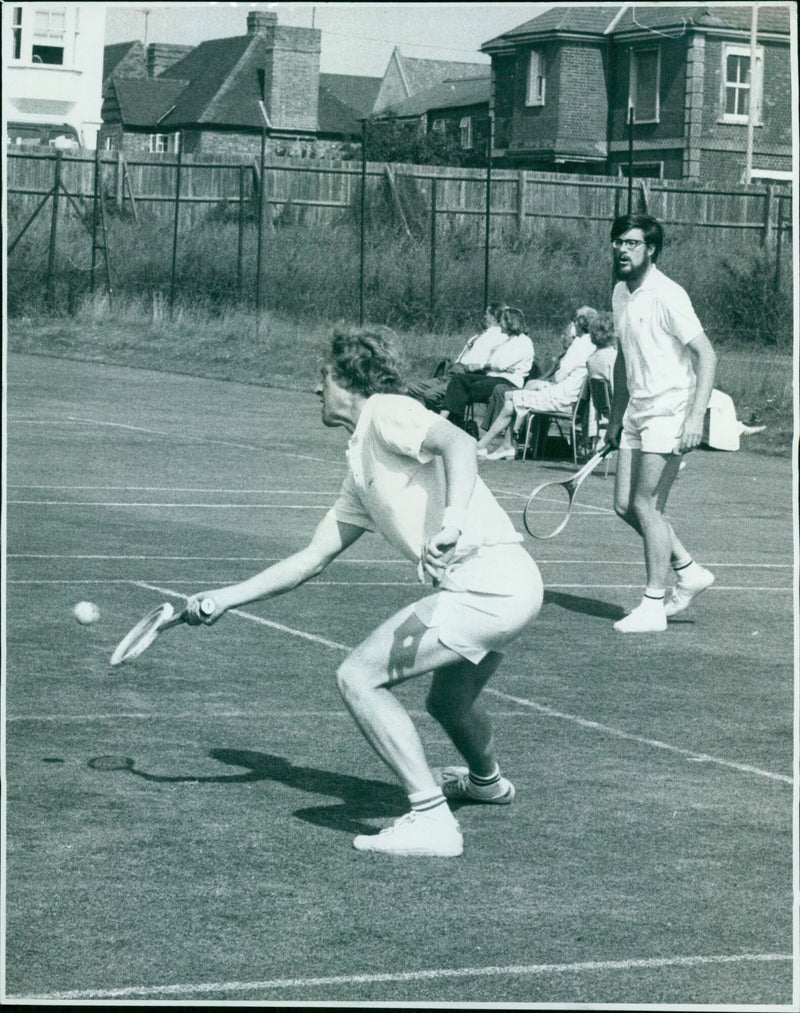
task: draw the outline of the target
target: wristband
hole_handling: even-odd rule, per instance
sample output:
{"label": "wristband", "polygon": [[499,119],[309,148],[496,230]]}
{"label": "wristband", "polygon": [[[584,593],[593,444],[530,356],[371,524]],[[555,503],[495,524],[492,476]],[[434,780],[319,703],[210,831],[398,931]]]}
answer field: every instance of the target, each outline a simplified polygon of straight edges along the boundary
{"label": "wristband", "polygon": [[442,523],[442,528],[452,527],[456,528],[459,532],[463,531],[465,524],[466,511],[452,506],[449,506],[444,509]]}

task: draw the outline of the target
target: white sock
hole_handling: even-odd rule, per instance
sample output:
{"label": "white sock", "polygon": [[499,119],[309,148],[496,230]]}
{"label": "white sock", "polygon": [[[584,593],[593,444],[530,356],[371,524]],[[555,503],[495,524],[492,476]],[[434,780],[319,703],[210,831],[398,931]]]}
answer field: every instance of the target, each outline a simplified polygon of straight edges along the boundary
{"label": "white sock", "polygon": [[409,794],[409,800],[412,810],[430,815],[442,816],[450,813],[446,800],[440,789],[431,789]]}
{"label": "white sock", "polygon": [[688,561],[680,564],[673,564],[672,568],[676,576],[677,580],[681,583],[690,582],[698,578],[700,571],[700,567],[691,557]]}

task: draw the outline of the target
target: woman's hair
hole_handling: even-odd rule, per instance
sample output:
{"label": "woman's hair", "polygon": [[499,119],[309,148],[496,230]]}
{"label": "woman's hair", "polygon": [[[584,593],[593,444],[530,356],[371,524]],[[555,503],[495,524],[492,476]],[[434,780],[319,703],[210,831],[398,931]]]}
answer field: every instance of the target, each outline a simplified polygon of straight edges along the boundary
{"label": "woman's hair", "polygon": [[510,336],[514,336],[525,333],[526,327],[524,315],[520,309],[513,307],[505,307],[502,313],[501,324],[502,331]]}
{"label": "woman's hair", "polygon": [[593,320],[597,317],[598,313],[594,308],[587,306],[583,306],[576,310],[574,317],[575,323],[581,322],[583,327],[583,331],[586,332],[590,330],[590,326]]}
{"label": "woman's hair", "polygon": [[612,225],[611,234],[612,241],[632,229],[641,229],[646,244],[653,247],[652,262],[656,261],[662,249],[664,238],[663,228],[659,222],[651,216],[642,214],[630,213],[615,219]]}
{"label": "woman's hair", "polygon": [[329,361],[334,378],[347,389],[366,397],[376,393],[400,393],[403,388],[401,376],[401,359],[388,330],[340,327],[334,330]]}
{"label": "woman's hair", "polygon": [[499,321],[503,312],[506,308],[506,304],[501,302],[489,302],[486,309],[491,316],[497,321]]}
{"label": "woman's hair", "polygon": [[613,346],[617,343],[614,328],[613,314],[607,312],[601,312],[596,315],[589,325],[589,334],[594,345],[599,349]]}

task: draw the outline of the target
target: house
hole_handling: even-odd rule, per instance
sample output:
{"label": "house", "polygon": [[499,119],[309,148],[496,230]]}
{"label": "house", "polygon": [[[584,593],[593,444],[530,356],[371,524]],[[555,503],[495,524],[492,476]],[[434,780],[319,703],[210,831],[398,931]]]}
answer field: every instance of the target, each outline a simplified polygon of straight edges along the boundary
{"label": "house", "polygon": [[[196,155],[243,155],[260,153],[263,133],[268,153],[280,155],[333,155],[361,134],[360,119],[370,113],[380,80],[319,73],[321,32],[317,29],[279,25],[275,13],[249,11],[246,35],[206,41],[195,47],[147,47],[143,75],[130,77],[111,66],[114,52],[107,59],[108,85],[103,110],[105,147],[130,152],[175,152],[180,141],[184,153]],[[129,69],[135,63],[128,52]]]}
{"label": "house", "polygon": [[484,44],[480,49],[492,57],[495,158],[508,165],[548,171],[627,174],[630,150],[633,175],[735,183],[743,181],[750,105],[754,108],[752,176],[779,179],[792,177],[792,132],[790,4],[758,5],[757,47],[751,80],[750,6],[721,5],[705,7],[662,3],[654,5],[558,6]]}
{"label": "house", "polygon": [[8,137],[12,144],[51,143],[55,146],[79,145],[93,150],[101,123],[102,56],[105,27],[105,11],[101,4],[39,4],[27,2],[3,5],[3,93]]}
{"label": "house", "polygon": [[408,100],[445,81],[453,81],[474,78],[485,78],[490,76],[491,68],[488,64],[475,62],[469,63],[404,57],[399,47],[395,47],[383,76],[372,110],[373,114],[382,114]]}
{"label": "house", "polygon": [[489,115],[491,88],[491,77],[485,72],[485,76],[443,81],[383,109],[379,116],[396,118],[402,120],[417,120],[421,132],[437,134],[451,138],[465,151],[479,152],[484,156],[489,129]]}

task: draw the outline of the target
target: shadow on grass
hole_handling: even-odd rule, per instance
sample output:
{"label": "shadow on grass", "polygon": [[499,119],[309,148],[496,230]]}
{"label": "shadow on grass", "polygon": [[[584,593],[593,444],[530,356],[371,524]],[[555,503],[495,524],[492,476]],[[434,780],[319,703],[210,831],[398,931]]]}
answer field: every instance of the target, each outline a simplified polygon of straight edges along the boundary
{"label": "shadow on grass", "polygon": [[282,757],[245,750],[211,749],[208,756],[231,766],[247,768],[239,774],[198,776],[184,775],[176,776],[152,774],[136,768],[133,758],[118,756],[101,756],[90,759],[87,764],[91,769],[103,771],[124,771],[149,782],[174,783],[217,783],[232,784],[265,780],[272,780],[311,794],[332,796],[340,800],[336,804],[296,810],[294,815],[307,822],[328,828],[353,833],[371,832],[375,828],[361,821],[365,818],[396,817],[408,809],[407,799],[400,787],[383,782],[294,764]]}
{"label": "shadow on grass", "polygon": [[626,613],[622,607],[595,599],[545,589],[544,598],[544,604],[555,605],[570,611],[602,618],[617,620],[623,617]]}

